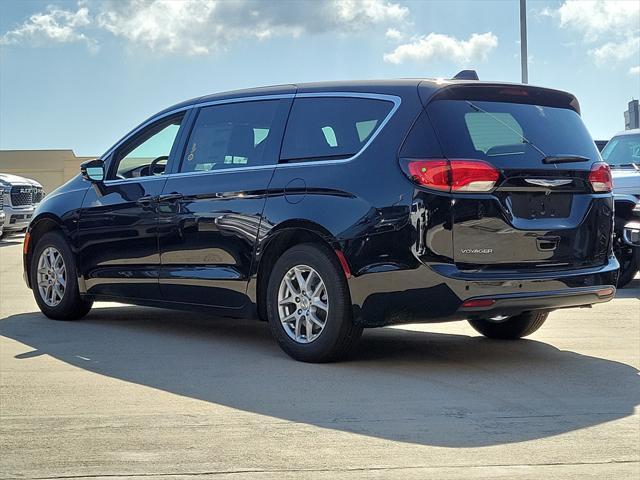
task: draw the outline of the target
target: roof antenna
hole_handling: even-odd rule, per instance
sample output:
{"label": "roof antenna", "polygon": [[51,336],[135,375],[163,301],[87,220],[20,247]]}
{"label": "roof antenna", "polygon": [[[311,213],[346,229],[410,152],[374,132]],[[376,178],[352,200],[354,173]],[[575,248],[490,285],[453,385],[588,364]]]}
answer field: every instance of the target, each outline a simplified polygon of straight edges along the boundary
{"label": "roof antenna", "polygon": [[452,78],[455,80],[479,80],[478,73],[474,70],[463,70],[459,72]]}

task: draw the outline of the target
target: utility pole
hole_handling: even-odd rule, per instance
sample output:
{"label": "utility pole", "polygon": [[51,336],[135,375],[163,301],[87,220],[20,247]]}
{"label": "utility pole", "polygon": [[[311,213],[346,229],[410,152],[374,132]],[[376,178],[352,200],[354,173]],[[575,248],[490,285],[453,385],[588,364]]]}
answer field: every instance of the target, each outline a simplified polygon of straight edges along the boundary
{"label": "utility pole", "polygon": [[528,82],[528,64],[527,41],[527,31],[526,8],[526,0],[520,0],[520,32],[521,54],[521,69],[522,83],[527,84]]}

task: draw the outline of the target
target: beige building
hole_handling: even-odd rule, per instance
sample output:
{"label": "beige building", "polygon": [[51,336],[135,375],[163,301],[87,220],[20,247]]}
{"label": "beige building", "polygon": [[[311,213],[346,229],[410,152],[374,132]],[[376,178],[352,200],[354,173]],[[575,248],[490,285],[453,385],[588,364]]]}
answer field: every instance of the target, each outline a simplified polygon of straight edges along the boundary
{"label": "beige building", "polygon": [[47,194],[71,178],[79,173],[79,166],[83,161],[96,157],[77,157],[71,149],[66,150],[0,150],[0,173],[9,173],[33,179],[42,184]]}

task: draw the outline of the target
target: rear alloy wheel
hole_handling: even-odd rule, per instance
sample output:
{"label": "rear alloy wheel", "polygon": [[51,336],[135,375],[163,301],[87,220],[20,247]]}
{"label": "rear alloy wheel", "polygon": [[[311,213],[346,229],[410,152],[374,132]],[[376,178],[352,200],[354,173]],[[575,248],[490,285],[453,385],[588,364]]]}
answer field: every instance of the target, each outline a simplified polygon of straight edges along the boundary
{"label": "rear alloy wheel", "polygon": [[518,315],[512,316],[506,316],[502,315],[486,319],[469,319],[469,322],[475,330],[486,337],[494,339],[506,339],[510,340],[522,338],[531,334],[538,330],[547,319],[549,312],[525,312]]}
{"label": "rear alloy wheel", "polygon": [[267,291],[267,309],[269,322],[272,333],[283,350],[295,359],[307,362],[327,362],[336,360],[348,353],[361,334],[362,327],[355,325],[352,320],[350,296],[344,274],[333,252],[323,245],[313,244],[302,244],[293,247],[285,252],[276,263],[270,275]]}
{"label": "rear alloy wheel", "polygon": [[314,269],[305,265],[298,265],[290,269],[283,277],[281,281],[278,296],[278,312],[280,321],[285,331],[290,338],[299,343],[309,343],[317,339],[323,331],[327,321],[329,310],[326,288],[323,280]]}
{"label": "rear alloy wheel", "polygon": [[58,230],[45,233],[35,247],[31,258],[30,277],[35,299],[41,311],[49,318],[63,320],[74,320],[85,316],[91,308],[92,302],[84,300],[80,297],[76,273],[75,259],[63,235]]}

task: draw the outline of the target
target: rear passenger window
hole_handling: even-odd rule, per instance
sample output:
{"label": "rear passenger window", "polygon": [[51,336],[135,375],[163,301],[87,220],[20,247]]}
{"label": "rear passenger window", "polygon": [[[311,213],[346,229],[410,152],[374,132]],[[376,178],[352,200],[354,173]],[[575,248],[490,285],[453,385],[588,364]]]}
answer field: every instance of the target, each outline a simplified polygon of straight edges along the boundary
{"label": "rear passenger window", "polygon": [[272,140],[279,135],[271,135],[278,112],[280,100],[268,100],[218,105],[202,108],[197,117],[186,148],[180,170],[182,172],[210,171],[222,169],[275,164],[277,157]]}
{"label": "rear passenger window", "polygon": [[342,97],[315,97],[295,99],[288,121],[281,154],[281,161],[289,162],[296,161],[349,158],[359,152],[369,139],[373,136],[393,107],[393,102],[373,99]]}

